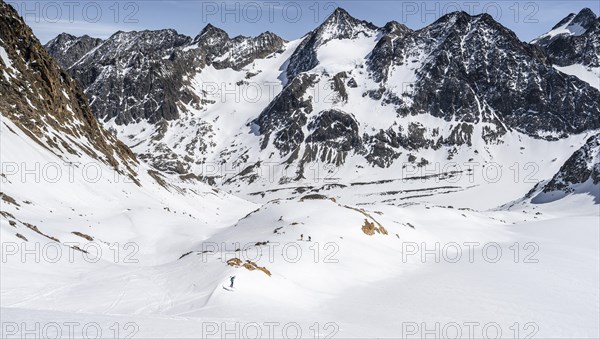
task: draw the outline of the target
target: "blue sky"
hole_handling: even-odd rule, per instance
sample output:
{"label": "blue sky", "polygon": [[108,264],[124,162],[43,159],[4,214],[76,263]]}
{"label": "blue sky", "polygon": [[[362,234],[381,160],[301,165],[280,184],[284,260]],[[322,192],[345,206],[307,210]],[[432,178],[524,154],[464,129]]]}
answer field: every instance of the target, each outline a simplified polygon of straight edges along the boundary
{"label": "blue sky", "polygon": [[383,26],[387,21],[395,20],[415,29],[423,27],[445,14],[457,10],[463,10],[471,14],[488,13],[504,25],[515,31],[522,40],[528,41],[547,31],[562,18],[585,7],[591,8],[596,14],[600,13],[600,1],[468,1],[369,1],[363,0],[319,1],[313,0],[291,1],[204,1],[192,0],[178,1],[156,0],[134,1],[121,0],[89,1],[55,0],[27,1],[5,0],[15,7],[33,29],[38,38],[44,43],[61,32],[105,38],[119,30],[136,30],[172,28],[183,34],[194,36],[208,23],[224,29],[232,36],[240,35],[256,35],[269,30],[289,40],[298,38],[316,27],[338,6],[344,8],[353,16]]}

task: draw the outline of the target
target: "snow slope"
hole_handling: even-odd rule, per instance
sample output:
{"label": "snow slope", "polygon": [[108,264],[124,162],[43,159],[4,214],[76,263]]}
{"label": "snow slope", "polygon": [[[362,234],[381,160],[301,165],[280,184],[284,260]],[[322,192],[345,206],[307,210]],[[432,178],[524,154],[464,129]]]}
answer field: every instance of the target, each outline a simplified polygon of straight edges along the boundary
{"label": "snow slope", "polygon": [[587,67],[583,65],[579,64],[575,64],[563,67],[554,65],[555,68],[564,73],[575,76],[584,81],[588,83],[596,89],[600,90],[600,68]]}
{"label": "snow slope", "polygon": [[[3,317],[10,322],[28,321],[29,316],[61,322],[66,320],[95,321],[101,324],[107,337],[112,335],[109,326],[134,323],[137,337],[220,337],[228,333],[243,338],[247,330],[260,328],[265,338],[269,325],[275,329],[275,337],[284,337],[283,330],[286,325],[302,331],[301,337],[313,337],[317,327],[320,337],[418,337],[433,329],[441,337],[444,329],[467,331],[502,330],[502,338],[513,338],[517,329],[521,338],[530,335],[557,338],[598,336],[598,249],[597,205],[580,196],[577,201],[563,201],[545,206],[523,205],[519,210],[480,212],[424,204],[404,207],[377,206],[379,211],[367,210],[370,217],[329,200],[273,201],[234,225],[223,229],[196,246],[197,250],[181,259],[154,266],[103,263],[99,264],[82,263],[36,264],[30,269],[11,256],[2,269],[13,274],[3,276]],[[365,235],[360,225],[373,218],[381,223],[389,234]],[[226,265],[227,261],[237,257],[265,268],[271,273]],[[234,293],[222,288],[232,274],[236,276]],[[25,287],[20,282],[24,277],[41,282]],[[437,243],[439,262],[434,258]],[[267,240],[269,245],[254,245]],[[471,253],[467,244],[475,246]],[[503,254],[496,255],[498,246]]]}

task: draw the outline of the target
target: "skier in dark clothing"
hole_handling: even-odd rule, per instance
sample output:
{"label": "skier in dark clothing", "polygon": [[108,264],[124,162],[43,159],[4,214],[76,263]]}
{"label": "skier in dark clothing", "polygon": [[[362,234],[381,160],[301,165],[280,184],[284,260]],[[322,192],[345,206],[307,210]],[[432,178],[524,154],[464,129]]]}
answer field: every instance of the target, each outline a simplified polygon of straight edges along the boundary
{"label": "skier in dark clothing", "polygon": [[236,276],[231,276],[230,279],[230,288],[233,288],[235,277]]}

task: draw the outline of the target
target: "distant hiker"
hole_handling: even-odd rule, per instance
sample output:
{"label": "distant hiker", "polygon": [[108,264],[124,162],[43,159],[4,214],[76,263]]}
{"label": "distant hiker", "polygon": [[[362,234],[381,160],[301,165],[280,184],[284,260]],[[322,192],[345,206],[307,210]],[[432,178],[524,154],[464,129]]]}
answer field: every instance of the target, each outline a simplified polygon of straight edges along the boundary
{"label": "distant hiker", "polygon": [[233,288],[235,277],[236,276],[231,276],[230,279],[230,288]]}
{"label": "distant hiker", "polygon": [[303,234],[301,234],[300,239],[302,242],[303,240]]}
{"label": "distant hiker", "polygon": [[308,240],[310,243],[311,239],[311,236],[308,236]]}

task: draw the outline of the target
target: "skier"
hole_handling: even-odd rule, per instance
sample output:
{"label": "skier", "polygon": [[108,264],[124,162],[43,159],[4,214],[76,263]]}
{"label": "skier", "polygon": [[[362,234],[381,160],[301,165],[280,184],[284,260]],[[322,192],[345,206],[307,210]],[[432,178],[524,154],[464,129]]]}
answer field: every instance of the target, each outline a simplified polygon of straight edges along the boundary
{"label": "skier", "polygon": [[231,276],[230,279],[230,288],[233,288],[235,277],[236,276]]}
{"label": "skier", "polygon": [[301,234],[300,239],[302,242],[303,240],[303,234]]}
{"label": "skier", "polygon": [[310,243],[311,239],[311,236],[308,236],[308,240]]}

